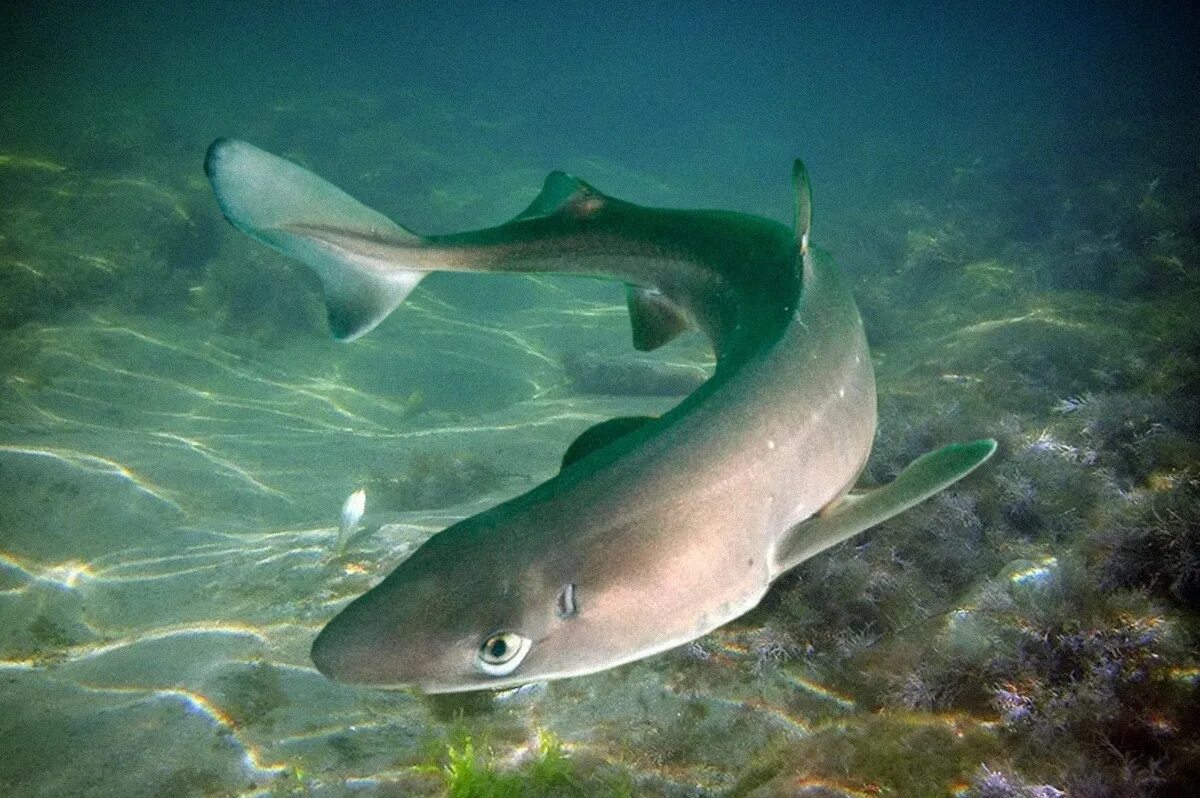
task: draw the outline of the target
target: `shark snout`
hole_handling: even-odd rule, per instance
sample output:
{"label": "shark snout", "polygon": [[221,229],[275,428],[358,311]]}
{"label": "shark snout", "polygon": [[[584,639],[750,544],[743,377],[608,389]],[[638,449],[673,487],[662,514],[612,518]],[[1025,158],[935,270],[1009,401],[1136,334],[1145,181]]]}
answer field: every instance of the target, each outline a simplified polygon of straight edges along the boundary
{"label": "shark snout", "polygon": [[319,672],[328,678],[337,681],[342,681],[346,672],[352,670],[350,665],[354,660],[347,656],[342,634],[335,628],[336,624],[330,624],[324,627],[312,644],[310,655],[312,661]]}
{"label": "shark snout", "polygon": [[384,659],[378,644],[349,618],[340,616],[328,624],[318,635],[312,644],[310,656],[318,671],[331,680],[347,683],[377,683],[381,678],[380,667]]}

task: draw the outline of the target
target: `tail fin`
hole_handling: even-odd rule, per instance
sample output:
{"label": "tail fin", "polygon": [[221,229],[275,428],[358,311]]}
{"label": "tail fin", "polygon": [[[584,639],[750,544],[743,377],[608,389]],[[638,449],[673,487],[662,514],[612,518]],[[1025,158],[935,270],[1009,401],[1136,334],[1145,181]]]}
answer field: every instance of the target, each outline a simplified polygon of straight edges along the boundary
{"label": "tail fin", "polygon": [[235,227],[274,248],[307,264],[319,276],[324,288],[332,333],[340,340],[353,340],[374,328],[405,299],[425,273],[380,262],[305,232],[305,228],[340,233],[348,237],[400,244],[418,243],[421,239],[306,169],[242,141],[219,138],[209,147],[204,167],[223,213]]}

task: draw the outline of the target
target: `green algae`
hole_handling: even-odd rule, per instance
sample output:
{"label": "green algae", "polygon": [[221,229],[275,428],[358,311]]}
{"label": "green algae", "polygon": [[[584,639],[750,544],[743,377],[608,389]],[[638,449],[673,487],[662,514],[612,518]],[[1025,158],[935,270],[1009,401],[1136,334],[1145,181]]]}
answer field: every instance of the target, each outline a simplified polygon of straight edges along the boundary
{"label": "green algae", "polygon": [[278,669],[268,661],[259,661],[238,667],[216,680],[214,697],[224,710],[238,726],[261,724],[270,724],[273,713],[289,705],[290,700],[283,688]]}
{"label": "green algae", "polygon": [[488,751],[478,751],[469,736],[447,747],[441,771],[447,795],[451,798],[549,798],[555,796],[633,796],[632,785],[627,781],[611,774],[600,778],[594,773],[580,772],[564,750],[561,742],[551,733],[544,731],[537,734],[536,748],[525,761],[516,767],[505,767],[493,759]]}
{"label": "green algae", "polygon": [[72,635],[61,625],[43,614],[38,616],[29,626],[29,634],[39,647],[62,648],[76,642],[76,637]]}
{"label": "green algae", "polygon": [[[648,729],[628,743],[640,793],[785,795],[802,785],[898,795],[946,794],[967,781],[981,761],[1061,784],[1075,778],[1079,794],[1155,794],[1194,783],[1195,661],[1185,634],[1195,621],[1195,505],[1197,364],[1187,348],[1196,335],[1195,187],[1187,169],[1167,169],[1161,186],[1132,172],[1064,186],[1053,157],[1033,153],[1018,192],[1000,164],[979,163],[880,225],[896,247],[867,264],[857,287],[878,357],[883,421],[872,472],[880,480],[937,443],[990,432],[1005,441],[995,465],[977,479],[812,564],[779,588],[747,624],[763,650],[730,655],[717,637],[699,641],[707,660],[671,653],[647,666],[561,688],[534,707],[511,712],[480,698],[473,747],[461,739],[428,757],[443,791],[456,779],[491,794],[528,794],[532,759],[509,760],[525,718],[550,722],[567,738],[619,738],[636,723]],[[0,166],[22,174],[4,183],[11,213],[0,237],[2,327],[23,329],[0,346],[8,397],[0,413],[57,446],[85,446],[85,430],[112,424],[126,440],[157,428],[213,445],[213,439],[138,411],[141,406],[202,416],[215,410],[184,390],[161,403],[145,385],[98,373],[95,382],[122,407],[73,413],[60,397],[90,390],[73,360],[16,356],[45,325],[75,325],[74,310],[183,318],[191,327],[161,330],[163,338],[202,338],[214,329],[256,340],[235,350],[252,379],[285,383],[331,353],[285,346],[325,334],[318,295],[300,272],[241,247],[232,250],[205,193],[183,179],[201,145],[174,157],[181,134],[143,114],[101,121],[64,156],[0,156]],[[392,118],[376,103],[312,95],[249,129],[286,143],[303,162],[329,164],[404,219],[447,226],[510,213],[543,172],[445,138],[445,116]],[[441,731],[452,718],[313,681],[310,717],[281,702],[270,671],[253,665],[210,683],[209,698],[253,733],[269,757],[328,761],[328,770],[293,768],[273,783],[277,792],[341,791],[342,780],[376,767],[355,724],[385,724],[402,741],[407,723]],[[454,395],[483,361],[512,353],[482,346],[448,375],[440,352],[461,349],[455,328],[434,323],[416,344],[437,349],[432,364],[402,360],[413,344],[411,318],[369,357],[337,377],[402,403],[425,380],[454,385],[427,392],[422,408],[508,408],[548,379],[533,367],[504,383],[491,403]],[[316,577],[302,568],[278,583],[236,562],[245,572],[162,601],[143,627],[245,612],[272,621],[273,658],[306,667],[307,626],[319,621],[312,604],[295,601]],[[28,651],[43,665],[60,663],[77,640],[70,621],[35,612],[16,617]],[[392,507],[473,500],[471,468],[435,463],[427,471],[450,475],[445,493],[406,485]],[[104,332],[45,332],[46,346],[126,369],[121,342],[83,343]],[[176,362],[157,348],[136,366],[210,390],[222,380],[198,358]],[[820,677],[858,704],[835,712],[781,678],[787,674]],[[222,791],[204,765],[153,781],[177,792]],[[781,734],[753,706],[790,709],[812,725],[808,741]],[[287,411],[285,425],[355,424],[339,408],[361,411],[343,392],[327,415]],[[64,481],[24,504],[13,526],[75,498]],[[217,489],[214,495],[252,536],[278,525]],[[572,784],[608,795],[579,750],[563,744]],[[577,327],[577,317],[537,316],[530,295],[512,294],[499,303],[539,324]],[[1012,581],[1050,558],[1066,565],[1057,589]],[[312,455],[295,438],[287,456],[338,467],[360,454],[342,447]],[[494,302],[463,284],[430,294],[483,311]],[[137,625],[119,607],[136,603],[131,589],[110,600],[107,620],[123,628]],[[243,412],[267,397],[221,384],[217,393]],[[260,344],[281,348],[295,374],[253,361]],[[77,554],[52,516],[46,530],[56,560]],[[748,763],[728,737],[770,740]],[[304,505],[303,520],[333,515],[336,496]],[[332,723],[346,728],[296,750],[298,739]],[[121,539],[95,543],[96,555],[147,542]],[[171,464],[178,494],[196,472]],[[1003,728],[971,731],[967,710]],[[582,161],[575,166],[595,179],[611,167]],[[388,459],[372,454],[364,460],[392,478]],[[646,696],[684,689],[687,698],[656,701]],[[487,173],[501,188],[481,193],[478,175]],[[641,187],[684,203],[688,199],[645,182]],[[160,467],[161,448],[133,465]],[[60,434],[55,415],[74,421],[70,436]],[[216,453],[259,475],[252,466],[216,446]],[[622,316],[611,332],[623,344],[627,333]],[[439,785],[413,781],[413,792],[435,792]],[[121,714],[119,722],[135,729],[142,717]],[[1122,783],[1122,766],[1145,781]],[[88,612],[106,600],[90,589]],[[4,582],[14,597],[25,581]],[[139,336],[161,332],[131,323]],[[518,412],[501,423],[527,424]]]}
{"label": "green algae", "polygon": [[920,715],[880,715],[861,714],[815,728],[810,736],[785,746],[777,744],[766,749],[755,762],[751,762],[740,780],[726,794],[732,796],[778,796],[799,794],[802,788],[815,789],[825,784],[835,791],[922,798],[948,795],[964,784],[982,761],[990,761],[1002,755],[1003,748],[997,736],[969,717],[932,718]]}
{"label": "green algae", "polygon": [[428,450],[415,452],[410,456],[407,469],[399,475],[386,477],[377,476],[370,479],[366,486],[373,503],[390,510],[401,511],[443,508],[463,503],[499,490],[524,479],[497,466],[490,461],[468,452],[451,453]]}

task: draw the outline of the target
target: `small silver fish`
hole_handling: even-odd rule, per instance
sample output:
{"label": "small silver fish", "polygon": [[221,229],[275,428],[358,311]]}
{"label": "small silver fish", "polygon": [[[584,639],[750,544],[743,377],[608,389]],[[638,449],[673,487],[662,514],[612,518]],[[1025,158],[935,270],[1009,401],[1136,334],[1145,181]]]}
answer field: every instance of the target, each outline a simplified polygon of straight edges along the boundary
{"label": "small silver fish", "polygon": [[361,488],[349,495],[343,504],[341,511],[339,533],[335,546],[335,552],[340,554],[345,548],[351,535],[356,529],[365,512],[366,496],[365,489]]}
{"label": "small silver fish", "polygon": [[496,693],[493,700],[501,704],[518,703],[523,703],[531,701],[542,694],[545,690],[548,683],[544,681],[535,681]]}

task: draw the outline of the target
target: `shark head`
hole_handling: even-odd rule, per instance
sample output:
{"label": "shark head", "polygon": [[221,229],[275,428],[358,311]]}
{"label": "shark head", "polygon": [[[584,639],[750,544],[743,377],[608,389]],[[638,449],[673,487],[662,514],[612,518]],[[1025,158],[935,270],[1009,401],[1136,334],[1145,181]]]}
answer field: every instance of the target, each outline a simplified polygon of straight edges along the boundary
{"label": "shark head", "polygon": [[610,616],[619,610],[597,599],[602,585],[588,580],[577,557],[548,557],[520,543],[521,535],[510,528],[481,529],[473,518],[435,535],[376,587],[350,604],[324,628],[312,646],[312,659],[321,673],[338,681],[393,688],[416,688],[427,694],[498,688],[604,669],[617,661],[637,658],[643,650],[637,641],[595,636],[597,631],[625,626]]}

